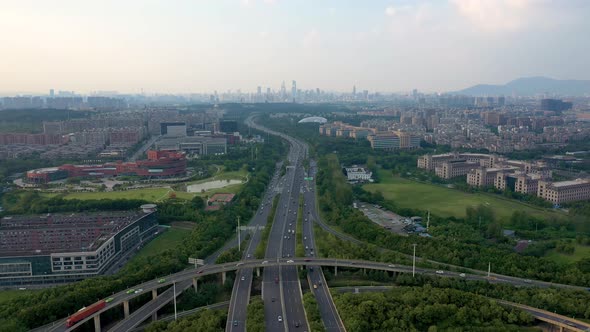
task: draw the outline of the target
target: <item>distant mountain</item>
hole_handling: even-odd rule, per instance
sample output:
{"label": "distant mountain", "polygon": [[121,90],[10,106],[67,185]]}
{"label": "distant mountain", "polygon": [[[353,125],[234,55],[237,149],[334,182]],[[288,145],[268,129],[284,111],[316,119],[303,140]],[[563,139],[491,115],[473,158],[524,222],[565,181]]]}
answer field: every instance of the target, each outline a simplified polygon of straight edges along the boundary
{"label": "distant mountain", "polygon": [[560,80],[543,77],[530,77],[526,78],[520,78],[503,85],[499,85],[479,84],[460,91],[450,92],[452,94],[478,96],[495,96],[502,95],[509,96],[513,94],[520,96],[531,96],[545,93],[566,96],[581,96],[590,94],[590,80]]}

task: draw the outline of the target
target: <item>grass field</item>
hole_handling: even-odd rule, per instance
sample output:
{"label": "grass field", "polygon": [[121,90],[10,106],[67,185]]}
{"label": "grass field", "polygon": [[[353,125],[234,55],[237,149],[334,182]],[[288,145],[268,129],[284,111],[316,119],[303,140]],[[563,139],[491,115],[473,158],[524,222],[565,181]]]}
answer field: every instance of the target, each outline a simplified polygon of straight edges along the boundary
{"label": "grass field", "polygon": [[582,258],[586,258],[590,257],[590,246],[575,245],[575,252],[571,255],[568,255],[557,252],[554,248],[547,253],[546,257],[556,262],[561,263],[574,263],[582,259]]}
{"label": "grass field", "polygon": [[190,235],[190,230],[175,228],[170,228],[162,234],[157,237],[140,250],[131,260],[132,261],[137,258],[153,256],[169,248],[171,248],[182,242],[182,240]]}
{"label": "grass field", "polygon": [[99,199],[141,199],[153,202],[168,198],[169,192],[174,192],[178,198],[187,199],[191,199],[195,195],[190,193],[175,191],[169,188],[164,188],[160,187],[158,188],[147,188],[135,189],[124,191],[100,192],[79,192],[66,194],[64,198],[67,199],[78,199],[82,200]]}
{"label": "grass field", "polygon": [[381,182],[374,184],[367,184],[362,187],[370,192],[381,191],[386,199],[391,200],[400,207],[409,208],[415,208],[425,210],[429,209],[434,214],[444,217],[454,216],[461,217],[465,216],[465,211],[468,206],[486,205],[494,209],[497,217],[510,217],[514,211],[523,211],[541,217],[546,217],[550,214],[558,215],[557,213],[545,210],[515,201],[495,197],[491,194],[476,193],[472,194],[440,186],[417,182],[395,176],[389,171],[380,169],[378,174]]}
{"label": "grass field", "polygon": [[35,291],[31,290],[3,290],[1,291],[0,292],[0,304],[18,297],[30,294]]}

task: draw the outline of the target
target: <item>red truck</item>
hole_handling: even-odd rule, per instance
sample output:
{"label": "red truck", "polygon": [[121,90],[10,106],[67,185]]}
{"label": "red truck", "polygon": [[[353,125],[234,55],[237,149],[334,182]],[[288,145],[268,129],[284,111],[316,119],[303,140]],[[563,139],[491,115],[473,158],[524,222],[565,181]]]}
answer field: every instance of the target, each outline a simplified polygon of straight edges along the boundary
{"label": "red truck", "polygon": [[104,308],[106,304],[105,300],[101,300],[87,307],[85,307],[81,309],[77,312],[68,318],[66,322],[66,327],[70,327],[74,325],[81,320],[82,320],[88,317]]}

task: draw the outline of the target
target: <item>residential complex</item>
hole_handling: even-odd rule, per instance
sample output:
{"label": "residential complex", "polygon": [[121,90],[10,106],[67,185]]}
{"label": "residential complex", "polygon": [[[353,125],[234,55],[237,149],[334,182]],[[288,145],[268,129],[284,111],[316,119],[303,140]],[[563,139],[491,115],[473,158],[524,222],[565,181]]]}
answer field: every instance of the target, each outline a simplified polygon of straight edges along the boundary
{"label": "residential complex", "polygon": [[361,139],[366,139],[371,143],[371,147],[376,150],[382,150],[391,151],[401,149],[412,149],[420,147],[420,136],[391,127],[373,126],[372,122],[364,122],[361,127],[354,126],[338,121],[328,124],[326,124],[319,127],[319,131],[321,135],[328,136]]}
{"label": "residential complex", "polygon": [[74,281],[104,273],[121,256],[148,241],[155,235],[158,226],[155,213],[155,205],[149,204],[142,207],[141,211],[132,211],[89,213],[50,214],[27,216],[9,216],[0,218],[0,286],[46,283],[61,283]]}
{"label": "residential complex", "polygon": [[544,160],[530,162],[511,160],[495,155],[468,153],[447,153],[449,154],[432,155],[428,154],[419,158],[417,164],[418,168],[434,171],[437,176],[445,179],[449,179],[461,176],[466,176],[466,181],[470,186],[485,187],[492,186],[501,190],[509,189],[515,192],[534,195],[556,204],[590,199],[590,179],[580,179],[556,182],[551,181],[552,177],[552,170]]}

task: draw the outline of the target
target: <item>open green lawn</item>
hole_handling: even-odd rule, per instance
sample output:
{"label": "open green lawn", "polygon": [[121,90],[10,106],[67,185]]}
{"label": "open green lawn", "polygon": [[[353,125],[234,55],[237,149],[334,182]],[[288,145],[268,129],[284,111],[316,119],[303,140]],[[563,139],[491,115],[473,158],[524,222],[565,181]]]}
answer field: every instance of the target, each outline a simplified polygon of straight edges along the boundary
{"label": "open green lawn", "polygon": [[[157,202],[169,197],[170,192],[174,192],[177,198],[190,200],[195,196],[205,197],[217,193],[237,193],[243,185],[243,183],[228,186],[223,188],[211,189],[203,193],[188,193],[184,191],[178,191],[164,187],[132,189],[125,191],[99,192],[77,192],[69,193],[64,196],[65,199],[78,199],[82,200],[99,199],[141,199],[153,202]],[[187,182],[186,185],[193,184],[202,183],[215,180],[225,180],[234,179],[247,181],[248,173],[246,170],[231,172],[222,172],[215,176],[197,181]],[[46,197],[51,197],[59,195],[58,193],[42,193]]]}
{"label": "open green lawn", "polygon": [[33,290],[4,290],[0,291],[0,304],[5,303],[3,302],[9,301],[15,298],[26,295],[30,294],[35,291]]}
{"label": "open green lawn", "polygon": [[575,252],[571,255],[569,255],[557,252],[554,248],[547,253],[546,257],[556,262],[561,263],[574,263],[582,259],[582,258],[586,258],[590,257],[590,246],[575,245]]}
{"label": "open green lawn", "polygon": [[100,192],[79,192],[66,194],[64,199],[78,199],[82,200],[99,199],[143,199],[152,202],[160,201],[160,200],[168,198],[169,192],[174,192],[178,198],[187,199],[191,199],[195,195],[190,193],[175,191],[169,188],[164,188],[161,187],[157,188],[147,188],[135,189],[124,191]]}
{"label": "open green lawn", "polygon": [[131,260],[132,261],[139,257],[146,257],[155,255],[169,248],[172,248],[178,244],[182,242],[182,240],[190,235],[190,230],[171,227],[162,234],[158,236],[141,249]]}
{"label": "open green lawn", "polygon": [[476,193],[472,194],[436,185],[421,183],[398,177],[392,175],[391,171],[380,169],[378,174],[381,182],[374,184],[367,184],[362,187],[370,192],[381,191],[386,199],[391,200],[400,207],[411,208],[415,208],[425,210],[429,209],[432,213],[443,217],[454,216],[461,217],[465,216],[466,207],[482,204],[493,208],[497,217],[510,217],[514,211],[523,211],[541,217],[546,217],[550,214],[558,215],[557,213],[532,206],[515,201],[500,198],[490,194]]}

